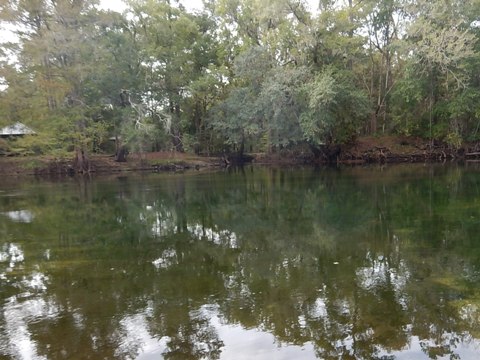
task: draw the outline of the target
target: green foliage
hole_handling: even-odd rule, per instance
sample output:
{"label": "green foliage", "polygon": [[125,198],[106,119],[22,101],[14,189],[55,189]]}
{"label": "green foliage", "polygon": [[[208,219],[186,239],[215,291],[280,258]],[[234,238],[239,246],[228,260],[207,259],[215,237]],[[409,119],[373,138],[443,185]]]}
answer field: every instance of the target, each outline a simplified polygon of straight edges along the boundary
{"label": "green foliage", "polygon": [[414,9],[421,9],[421,11],[409,27],[409,37],[413,39],[412,48],[416,57],[427,67],[427,71],[433,66],[439,67],[443,73],[450,73],[458,82],[462,82],[461,65],[462,61],[473,55],[473,44],[476,36],[464,27],[471,24],[465,24],[466,19],[461,5],[453,3],[450,4],[444,1],[425,1],[421,0],[415,4]]}
{"label": "green foliage", "polygon": [[478,118],[475,112],[475,105],[467,99],[479,90],[471,81],[471,65],[474,53],[475,34],[471,31],[468,7],[456,2],[431,1],[427,2],[422,0],[411,3],[407,8],[414,16],[407,29],[407,43],[408,64],[394,92],[393,118],[397,119],[396,125],[398,131],[414,133],[426,137],[444,140],[456,147],[464,140],[472,138],[472,125],[477,123]]}
{"label": "green foliage", "polygon": [[235,75],[247,83],[259,88],[267,76],[273,65],[273,62],[266,48],[258,46],[254,46],[238,55],[235,61],[234,67]]}
{"label": "green foliage", "polygon": [[232,90],[228,98],[223,102],[212,109],[211,118],[211,125],[214,130],[222,135],[225,139],[226,144],[240,147],[247,140],[254,140],[259,137],[262,131],[262,117],[256,106],[257,95],[248,88],[237,88]]}
{"label": "green foliage", "polygon": [[[24,140],[27,150],[36,153],[67,153],[72,150],[99,151],[109,138],[121,135],[136,149],[183,147],[196,151],[219,152],[225,144],[239,148],[248,141],[271,151],[302,142],[317,144],[349,141],[354,135],[391,131],[441,139],[453,143],[480,139],[480,82],[478,78],[480,35],[477,24],[478,2],[410,0],[319,1],[319,12],[311,13],[303,0],[206,0],[204,11],[191,13],[177,3],[169,1],[131,0],[125,14],[101,11],[94,0],[26,1],[13,0],[1,5],[0,21],[12,24],[20,40],[16,43],[4,41],[0,44],[1,63],[0,124],[5,125],[20,121],[33,128],[39,137]],[[131,104],[122,103],[119,95],[127,91]],[[142,116],[128,110],[131,105],[142,107]],[[139,121],[146,126],[141,129],[135,126]]]}
{"label": "green foliage", "polygon": [[262,86],[260,94],[256,104],[263,114],[265,130],[269,146],[279,148],[300,142],[303,138],[302,130],[300,126],[299,119],[305,108],[305,95],[303,91],[303,86],[312,77],[310,72],[306,67],[288,68],[283,67],[274,69],[270,72]]}
{"label": "green foliage", "polygon": [[446,135],[445,139],[446,143],[456,149],[460,148],[463,142],[463,140],[459,133],[455,132],[450,132]]}
{"label": "green foliage", "polygon": [[393,128],[396,132],[408,135],[428,136],[428,129],[423,129],[423,125],[428,119],[428,104],[426,96],[428,92],[428,79],[422,76],[417,63],[410,62],[406,64],[403,76],[397,83],[392,92],[391,100],[391,108],[393,120]]}
{"label": "green foliage", "polygon": [[480,140],[479,125],[480,127],[480,89],[478,88],[470,87],[465,89],[455,96],[449,104],[449,112],[450,122],[456,127],[456,132],[460,138],[470,141],[476,141]]}
{"label": "green foliage", "polygon": [[305,138],[310,142],[317,145],[335,143],[341,143],[351,140],[356,134],[361,123],[367,118],[370,108],[368,97],[359,89],[354,86],[351,81],[351,74],[348,72],[335,72],[333,69],[329,68],[317,75],[313,81],[305,85],[305,90],[308,101],[308,111],[302,114],[300,122]]}

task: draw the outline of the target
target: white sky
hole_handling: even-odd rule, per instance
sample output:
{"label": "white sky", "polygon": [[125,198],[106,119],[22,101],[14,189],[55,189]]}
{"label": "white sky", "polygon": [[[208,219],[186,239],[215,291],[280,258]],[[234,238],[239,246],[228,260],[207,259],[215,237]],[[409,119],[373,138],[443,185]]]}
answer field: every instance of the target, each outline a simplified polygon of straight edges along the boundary
{"label": "white sky", "polygon": [[[108,9],[120,12],[122,12],[126,7],[122,0],[100,0],[100,7],[104,9]],[[202,0],[180,0],[180,4],[181,2],[186,8],[186,9],[191,11],[193,10],[197,10],[202,8]]]}
{"label": "white sky", "polygon": [[[114,10],[115,11],[122,12],[126,7],[122,0],[100,0],[100,7],[106,9]],[[189,11],[201,9],[203,5],[201,0],[179,0]],[[309,6],[310,10],[313,11],[317,9],[318,5],[318,0],[307,0],[306,2]]]}

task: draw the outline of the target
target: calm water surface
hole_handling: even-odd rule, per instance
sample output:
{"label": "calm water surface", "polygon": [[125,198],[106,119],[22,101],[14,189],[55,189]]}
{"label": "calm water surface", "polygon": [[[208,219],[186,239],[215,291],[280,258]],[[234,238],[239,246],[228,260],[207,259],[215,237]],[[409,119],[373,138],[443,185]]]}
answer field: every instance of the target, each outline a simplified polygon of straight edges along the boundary
{"label": "calm water surface", "polygon": [[3,179],[0,183],[0,359],[412,359],[478,359],[480,355],[480,168],[414,165],[383,168],[325,169],[272,169],[250,168],[228,172],[134,176],[50,181]]}

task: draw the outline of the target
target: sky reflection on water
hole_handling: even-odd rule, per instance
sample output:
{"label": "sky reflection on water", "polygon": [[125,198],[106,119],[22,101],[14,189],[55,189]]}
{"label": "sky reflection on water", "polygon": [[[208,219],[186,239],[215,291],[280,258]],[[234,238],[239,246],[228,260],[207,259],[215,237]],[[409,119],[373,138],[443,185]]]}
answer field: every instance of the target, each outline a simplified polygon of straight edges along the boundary
{"label": "sky reflection on water", "polygon": [[[81,358],[140,359],[341,359],[476,359],[480,357],[480,240],[480,172],[454,167],[401,167],[380,171],[376,169],[310,170],[249,169],[236,173],[137,177],[102,180],[75,180],[65,183],[27,182],[5,187],[0,202],[0,261],[0,357],[19,359]],[[9,191],[23,196],[8,196]]]}

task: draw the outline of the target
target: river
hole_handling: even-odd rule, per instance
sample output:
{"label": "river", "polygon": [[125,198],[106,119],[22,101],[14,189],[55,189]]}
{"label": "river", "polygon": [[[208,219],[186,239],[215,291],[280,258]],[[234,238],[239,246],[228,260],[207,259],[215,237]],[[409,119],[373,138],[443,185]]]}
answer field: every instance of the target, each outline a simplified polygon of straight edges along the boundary
{"label": "river", "polygon": [[119,176],[49,180],[4,178],[0,182],[0,359],[227,359],[479,359],[480,350],[480,168],[474,166],[418,164],[331,169],[250,167],[225,171],[178,174],[126,174]]}

